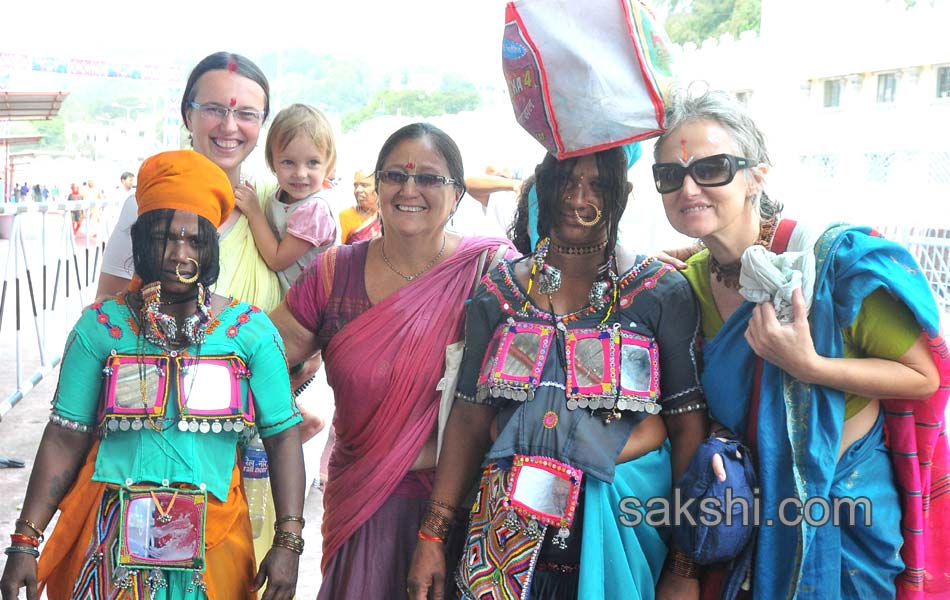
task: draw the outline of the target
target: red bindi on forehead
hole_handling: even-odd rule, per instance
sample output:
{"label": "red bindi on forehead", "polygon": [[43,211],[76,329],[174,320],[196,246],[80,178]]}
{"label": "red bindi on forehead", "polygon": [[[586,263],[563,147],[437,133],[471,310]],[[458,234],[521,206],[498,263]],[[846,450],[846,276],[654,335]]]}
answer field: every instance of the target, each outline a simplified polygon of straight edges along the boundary
{"label": "red bindi on forehead", "polygon": [[411,160],[404,164],[404,168],[408,170],[416,168],[415,167],[415,163]]}
{"label": "red bindi on forehead", "polygon": [[230,108],[235,106],[237,101],[236,97],[234,97],[232,96],[229,101]]}
{"label": "red bindi on forehead", "polygon": [[689,157],[687,149],[687,142],[684,138],[680,140],[681,148],[681,161],[687,162]]}

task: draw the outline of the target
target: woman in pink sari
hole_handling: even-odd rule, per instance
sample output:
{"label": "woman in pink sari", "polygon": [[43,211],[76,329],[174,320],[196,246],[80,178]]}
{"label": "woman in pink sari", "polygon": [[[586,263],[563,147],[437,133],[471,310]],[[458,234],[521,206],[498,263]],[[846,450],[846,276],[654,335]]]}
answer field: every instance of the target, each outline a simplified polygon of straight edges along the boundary
{"label": "woman in pink sari", "polygon": [[443,230],[464,191],[462,160],[458,148],[448,135],[430,124],[416,123],[397,130],[382,146],[376,166],[376,187],[385,228],[383,237],[333,249],[321,255],[300,277],[271,316],[285,341],[290,365],[321,350],[336,400],[334,426],[337,437],[329,463],[329,476],[324,498],[322,584],[318,599],[349,600],[405,597],[408,568],[434,475],[437,421],[440,393],[435,389],[443,373],[446,346],[462,338],[464,306],[478,276],[479,263],[487,264],[496,250],[514,255],[506,240],[457,236]]}

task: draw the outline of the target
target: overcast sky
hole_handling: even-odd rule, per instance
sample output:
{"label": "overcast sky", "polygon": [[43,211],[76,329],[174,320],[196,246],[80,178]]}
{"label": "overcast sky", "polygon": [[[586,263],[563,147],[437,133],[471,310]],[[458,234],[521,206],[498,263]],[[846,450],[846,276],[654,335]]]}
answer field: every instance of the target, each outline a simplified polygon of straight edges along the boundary
{"label": "overcast sky", "polygon": [[107,0],[83,2],[56,0],[12,0],[3,2],[3,26],[0,35],[0,51],[68,55],[73,58],[118,59],[127,54],[135,54],[137,59],[159,62],[175,57],[191,62],[213,51],[226,50],[245,54],[252,58],[266,51],[281,48],[305,48],[316,53],[361,58],[402,65],[422,64],[438,68],[453,68],[471,72],[476,80],[500,69],[500,41],[503,27],[505,0],[296,0],[216,2],[212,0],[153,2]]}

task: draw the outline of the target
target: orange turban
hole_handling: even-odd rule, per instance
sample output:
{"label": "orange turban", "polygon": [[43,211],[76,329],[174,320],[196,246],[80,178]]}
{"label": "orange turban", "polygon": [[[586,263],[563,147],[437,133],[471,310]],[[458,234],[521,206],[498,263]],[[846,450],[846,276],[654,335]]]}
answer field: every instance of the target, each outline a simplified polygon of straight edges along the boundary
{"label": "orange turban", "polygon": [[228,218],[235,204],[233,186],[223,170],[206,157],[192,150],[179,150],[160,153],[146,159],[139,168],[136,196],[138,207],[138,215],[154,210],[166,208],[187,211],[204,217],[217,227]]}

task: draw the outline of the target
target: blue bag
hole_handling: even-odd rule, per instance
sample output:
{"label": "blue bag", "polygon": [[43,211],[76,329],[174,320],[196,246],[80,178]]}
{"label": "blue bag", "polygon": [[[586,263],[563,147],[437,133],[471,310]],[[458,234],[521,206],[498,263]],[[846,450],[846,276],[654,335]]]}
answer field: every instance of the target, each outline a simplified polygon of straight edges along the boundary
{"label": "blue bag", "polygon": [[[697,564],[704,565],[729,561],[739,557],[754,535],[755,526],[752,522],[754,495],[753,491],[756,485],[756,478],[749,450],[737,440],[723,440],[714,437],[706,440],[699,448],[676,486],[680,490],[682,503],[695,499],[687,511],[696,525],[685,520],[673,525],[672,536],[674,544]],[[711,459],[717,453],[722,456],[727,477],[725,482],[721,482],[712,471]],[[702,501],[706,499],[709,506],[702,509]],[[719,524],[711,524],[714,517],[719,519]],[[727,498],[727,489],[732,491]]]}

